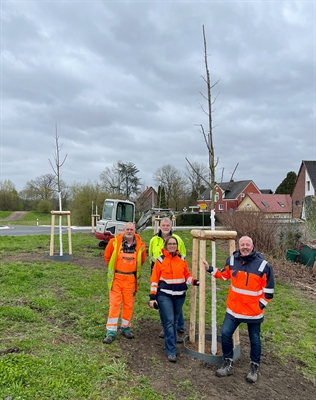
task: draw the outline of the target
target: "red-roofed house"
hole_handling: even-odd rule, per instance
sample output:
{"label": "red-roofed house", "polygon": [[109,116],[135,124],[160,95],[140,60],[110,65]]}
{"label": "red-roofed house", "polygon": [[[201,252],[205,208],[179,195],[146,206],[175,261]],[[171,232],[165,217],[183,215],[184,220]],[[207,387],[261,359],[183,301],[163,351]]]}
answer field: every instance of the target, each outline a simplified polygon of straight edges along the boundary
{"label": "red-roofed house", "polygon": [[[234,181],[232,180],[228,182],[224,182],[216,184],[214,188],[215,192],[215,212],[225,212],[233,210],[236,210],[239,205],[247,194],[256,193],[261,193],[259,189],[252,180]],[[212,204],[211,197],[211,192],[208,188],[197,201],[197,205],[200,206],[203,204],[206,204],[206,210],[210,212]]]}
{"label": "red-roofed house", "polygon": [[237,211],[250,211],[261,212],[265,213],[267,218],[292,218],[292,205],[291,196],[287,194],[247,194],[237,209]]}

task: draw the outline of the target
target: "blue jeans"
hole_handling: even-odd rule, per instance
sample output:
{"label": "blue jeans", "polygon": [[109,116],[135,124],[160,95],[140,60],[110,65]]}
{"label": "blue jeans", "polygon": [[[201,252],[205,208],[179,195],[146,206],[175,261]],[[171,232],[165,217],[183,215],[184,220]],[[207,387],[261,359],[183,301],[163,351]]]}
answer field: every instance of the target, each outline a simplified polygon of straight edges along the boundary
{"label": "blue jeans", "polygon": [[182,310],[181,311],[180,315],[178,319],[177,329],[178,333],[179,331],[183,331],[183,332],[185,331],[184,322],[184,318]]}
{"label": "blue jeans", "polygon": [[157,301],[159,305],[161,321],[164,329],[164,334],[165,346],[167,355],[176,354],[176,333],[179,316],[180,316],[185,299],[185,297],[170,297],[162,295],[157,295]]}
{"label": "blue jeans", "polygon": [[[224,358],[233,359],[233,334],[239,325],[240,323],[239,321],[231,318],[226,314],[222,327],[221,332],[222,350]],[[261,348],[261,340],[260,335],[261,323],[247,323],[248,333],[250,341],[250,360],[257,364],[260,364]]]}
{"label": "blue jeans", "polygon": [[[185,331],[184,323],[184,319],[183,312],[182,309],[178,320],[177,328],[177,332],[181,332],[181,333]],[[162,325],[162,318],[160,314],[161,323]],[[159,310],[159,315],[160,313],[160,308]]]}

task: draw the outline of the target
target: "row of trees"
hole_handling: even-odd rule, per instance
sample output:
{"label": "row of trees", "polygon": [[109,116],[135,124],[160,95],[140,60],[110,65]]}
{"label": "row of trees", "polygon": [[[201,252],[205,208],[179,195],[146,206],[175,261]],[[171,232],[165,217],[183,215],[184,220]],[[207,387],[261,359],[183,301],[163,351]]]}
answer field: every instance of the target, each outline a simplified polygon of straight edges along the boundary
{"label": "row of trees", "polygon": [[[59,200],[58,189],[60,189],[63,207],[64,210],[70,210],[77,223],[91,223],[91,203],[98,207],[98,211],[101,212],[105,198],[121,198],[133,200],[141,209],[140,197],[145,188],[141,183],[139,176],[139,170],[134,163],[120,161],[105,169],[101,174],[98,182],[78,183],[67,185],[65,181],[59,178],[59,186],[56,174],[45,174],[27,182],[22,191],[18,192],[11,180],[0,181],[0,211],[28,211],[32,210],[45,213],[58,209]],[[191,205],[195,205],[198,197],[205,189],[202,179],[208,180],[208,169],[206,165],[194,163],[195,172],[187,166],[184,172],[169,164],[159,167],[153,176],[158,194],[158,207],[180,210]]]}
{"label": "row of trees", "polygon": [[[77,183],[68,186],[61,178],[59,182],[63,208],[72,211],[72,215],[79,219],[76,223],[90,223],[91,201],[98,207],[100,213],[105,198],[123,198],[135,201],[139,212],[144,206],[140,199],[140,195],[145,189],[139,177],[139,169],[131,162],[124,162],[120,161],[105,169],[100,175],[99,182]],[[193,163],[192,167],[187,165],[184,172],[179,170],[170,164],[164,165],[156,170],[153,177],[158,195],[157,206],[163,208],[171,208],[177,211],[189,206],[195,205],[197,200],[206,188],[205,181],[209,180],[209,169],[204,163]],[[56,174],[45,174],[27,182],[23,190],[18,192],[11,180],[0,181],[0,211],[27,211],[32,210],[45,213],[58,209],[58,183]],[[277,189],[276,193],[291,193],[295,183],[296,176],[295,172],[289,172]]]}

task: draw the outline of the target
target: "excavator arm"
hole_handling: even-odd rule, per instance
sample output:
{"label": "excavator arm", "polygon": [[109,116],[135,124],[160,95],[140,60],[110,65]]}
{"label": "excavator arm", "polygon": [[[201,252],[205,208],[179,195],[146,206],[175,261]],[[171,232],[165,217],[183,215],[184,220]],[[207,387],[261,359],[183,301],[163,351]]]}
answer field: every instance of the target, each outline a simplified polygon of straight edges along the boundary
{"label": "excavator arm", "polygon": [[136,231],[139,233],[143,231],[146,227],[149,220],[155,215],[163,217],[171,217],[172,219],[173,213],[170,209],[166,209],[152,208],[143,213],[140,218],[136,224]]}

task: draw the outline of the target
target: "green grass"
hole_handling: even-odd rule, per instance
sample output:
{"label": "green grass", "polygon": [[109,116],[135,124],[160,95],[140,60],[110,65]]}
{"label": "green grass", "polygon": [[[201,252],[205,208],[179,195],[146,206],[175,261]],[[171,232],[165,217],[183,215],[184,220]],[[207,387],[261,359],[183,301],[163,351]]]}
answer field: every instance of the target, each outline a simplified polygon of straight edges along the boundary
{"label": "green grass", "polygon": [[[108,300],[105,271],[101,269],[83,268],[76,264],[52,262],[2,262],[0,269],[0,393],[3,398],[11,396],[16,400],[41,399],[97,400],[101,399],[152,400],[176,400],[176,394],[167,396],[152,389],[149,378],[137,376],[128,368],[123,356],[118,358],[118,343],[105,347],[102,343],[108,306]],[[262,326],[263,345],[285,364],[290,360],[296,362],[299,372],[315,383],[316,367],[316,351],[315,346],[316,314],[315,303],[302,292],[277,281],[275,299],[268,305],[265,321]],[[49,251],[49,235],[23,237],[0,237],[0,257],[29,252],[44,254]],[[149,287],[149,263],[147,259],[135,304],[134,321],[135,327],[142,318],[159,320],[159,316],[147,307]],[[88,233],[74,233],[73,238],[73,251],[75,258],[86,257],[95,258],[104,255],[96,239]],[[228,283],[217,281],[217,311],[218,325],[223,320]],[[211,295],[208,289],[206,322],[211,323]],[[190,231],[178,231],[190,250]],[[218,249],[218,267],[222,265],[227,255],[224,250]],[[194,388],[194,382],[184,381],[181,386],[189,392]],[[142,232],[143,241],[148,244],[153,231]],[[184,307],[185,320],[189,320],[190,306],[187,300]],[[159,361],[151,356],[150,361],[155,366]],[[211,246],[207,246],[209,260]],[[206,287],[210,288],[209,275]]]}
{"label": "green grass", "polygon": [[[51,223],[51,214],[49,213],[40,213],[32,211],[27,212],[20,220],[12,221],[4,221],[2,220],[8,217],[12,214],[12,212],[6,211],[0,211],[0,225],[26,225],[30,226],[35,225],[33,226],[40,225],[50,225]],[[63,221],[67,224],[66,222],[67,222],[65,217],[63,217]],[[57,222],[57,217],[56,220]]]}

